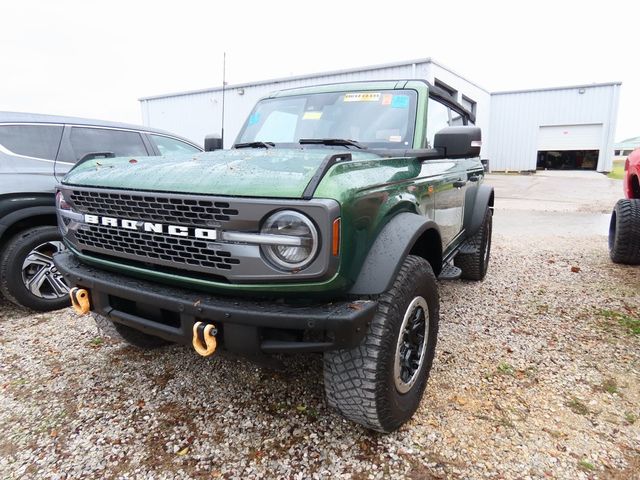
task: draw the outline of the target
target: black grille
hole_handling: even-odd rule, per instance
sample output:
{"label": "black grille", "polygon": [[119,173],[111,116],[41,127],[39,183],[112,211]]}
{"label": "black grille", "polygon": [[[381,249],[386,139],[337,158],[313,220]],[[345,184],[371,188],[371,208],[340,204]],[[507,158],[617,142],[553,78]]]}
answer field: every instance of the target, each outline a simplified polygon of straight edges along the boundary
{"label": "black grille", "polygon": [[86,225],[75,233],[76,238],[82,246],[103,251],[132,255],[142,260],[154,263],[184,264],[195,270],[208,271],[212,269],[231,270],[233,266],[240,263],[239,259],[232,257],[230,252],[222,250],[209,248],[207,242],[183,238],[177,238],[160,234],[134,232],[105,226]]}
{"label": "black grille", "polygon": [[229,220],[234,216],[238,215],[238,210],[231,207],[228,202],[202,199],[177,198],[157,195],[100,192],[96,191],[76,191],[70,193],[70,199],[78,211],[90,214],[136,220],[142,220],[200,227],[210,227]]}

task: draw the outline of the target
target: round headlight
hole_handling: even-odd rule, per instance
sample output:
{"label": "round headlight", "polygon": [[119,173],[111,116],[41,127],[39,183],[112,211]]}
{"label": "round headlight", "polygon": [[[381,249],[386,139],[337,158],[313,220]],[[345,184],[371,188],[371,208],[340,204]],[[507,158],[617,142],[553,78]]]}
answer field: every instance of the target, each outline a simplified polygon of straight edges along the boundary
{"label": "round headlight", "polygon": [[309,265],[315,258],[319,245],[318,232],[312,221],[306,216],[298,212],[290,210],[283,210],[275,213],[266,219],[261,230],[261,234],[273,236],[273,241],[261,247],[264,254],[276,267],[287,270],[299,270]]}

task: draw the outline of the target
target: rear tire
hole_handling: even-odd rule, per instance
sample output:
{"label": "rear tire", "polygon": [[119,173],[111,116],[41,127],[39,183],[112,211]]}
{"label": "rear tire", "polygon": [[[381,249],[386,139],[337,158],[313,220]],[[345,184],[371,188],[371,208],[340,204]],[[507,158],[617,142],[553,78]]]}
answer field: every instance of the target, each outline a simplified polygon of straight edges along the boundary
{"label": "rear tire", "polygon": [[326,352],[324,356],[324,381],[328,404],[336,409],[345,417],[370,429],[385,432],[391,432],[410,419],[419,406],[430,372],[436,348],[439,314],[439,300],[436,279],[430,264],[421,257],[407,256],[392,287],[378,298],[378,311],[371,323],[362,344],[352,349]]}
{"label": "rear tire", "polygon": [[612,213],[609,231],[609,247],[610,257],[613,262],[618,263],[634,265],[640,264],[640,199],[622,199],[617,202]]}
{"label": "rear tire", "polygon": [[18,233],[9,240],[0,254],[0,290],[6,299],[17,305],[40,311],[48,311],[61,309],[67,307],[70,303],[67,286],[62,276],[53,264],[52,255],[65,249],[56,226],[39,226],[26,229]]}
{"label": "rear tire", "polygon": [[122,340],[138,348],[147,350],[159,348],[171,344],[168,340],[163,339],[159,337],[153,336],[119,323],[114,322],[107,317],[96,313],[91,313],[101,334],[110,338]]}
{"label": "rear tire", "polygon": [[467,254],[459,253],[454,257],[454,264],[462,270],[461,278],[465,279],[478,281],[483,280],[487,273],[490,256],[492,231],[492,216],[493,212],[491,208],[487,208],[484,218],[479,230],[469,239],[467,240],[466,244],[476,249],[474,253]]}

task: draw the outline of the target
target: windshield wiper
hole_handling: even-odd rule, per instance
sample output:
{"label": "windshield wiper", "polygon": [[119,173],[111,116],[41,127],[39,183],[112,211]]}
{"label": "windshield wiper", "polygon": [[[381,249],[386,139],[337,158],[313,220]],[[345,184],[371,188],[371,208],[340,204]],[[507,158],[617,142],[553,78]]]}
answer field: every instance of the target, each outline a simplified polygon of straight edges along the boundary
{"label": "windshield wiper", "polygon": [[238,149],[239,148],[266,148],[266,149],[270,148],[275,147],[275,143],[271,142],[253,141],[255,142],[240,143],[234,144],[234,148]]}
{"label": "windshield wiper", "polygon": [[359,149],[365,149],[368,148],[358,142],[353,140],[348,139],[332,138],[322,138],[318,139],[312,138],[305,139],[300,139],[299,142],[301,144],[316,144],[332,146],[332,145],[339,146],[351,146],[355,147]]}

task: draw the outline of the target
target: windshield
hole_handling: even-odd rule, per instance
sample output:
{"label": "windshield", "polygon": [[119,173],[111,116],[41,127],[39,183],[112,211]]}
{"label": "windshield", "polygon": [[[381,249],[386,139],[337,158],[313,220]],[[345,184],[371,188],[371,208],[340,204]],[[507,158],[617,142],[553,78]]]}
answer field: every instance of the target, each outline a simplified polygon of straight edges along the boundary
{"label": "windshield", "polygon": [[417,93],[413,90],[379,90],[381,91],[323,93],[266,99],[258,102],[238,136],[237,143],[266,142],[277,144],[297,144],[302,139],[350,139],[371,148],[411,148],[413,141]]}

